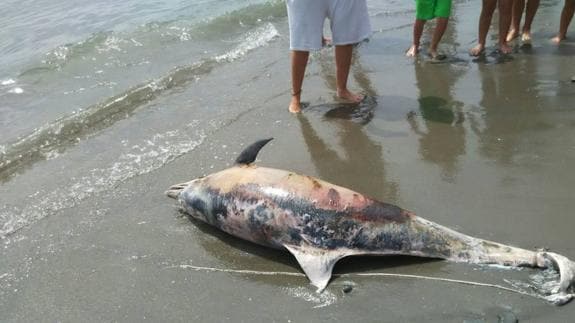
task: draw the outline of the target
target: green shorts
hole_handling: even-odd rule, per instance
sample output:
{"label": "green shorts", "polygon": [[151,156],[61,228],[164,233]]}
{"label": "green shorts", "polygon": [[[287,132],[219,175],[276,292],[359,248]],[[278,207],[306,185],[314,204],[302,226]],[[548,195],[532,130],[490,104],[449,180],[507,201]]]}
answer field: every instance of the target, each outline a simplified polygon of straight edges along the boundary
{"label": "green shorts", "polygon": [[448,18],[450,15],[452,0],[416,0],[416,19],[421,20],[429,20],[433,19],[437,17],[444,18]]}

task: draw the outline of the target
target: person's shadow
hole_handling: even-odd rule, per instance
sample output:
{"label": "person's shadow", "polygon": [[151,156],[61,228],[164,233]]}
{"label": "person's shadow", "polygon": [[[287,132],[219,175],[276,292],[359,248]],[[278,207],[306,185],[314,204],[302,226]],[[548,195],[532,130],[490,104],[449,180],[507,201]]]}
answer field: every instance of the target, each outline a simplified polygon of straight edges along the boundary
{"label": "person's shadow", "polygon": [[[323,140],[320,134],[316,132],[306,114],[299,115],[298,119],[304,140],[308,148],[308,152],[315,167],[321,179],[349,188],[363,194],[385,201],[397,202],[397,186],[394,182],[386,180],[385,167],[381,145],[371,140],[362,128],[374,117],[373,105],[366,105],[362,107],[355,108],[343,105],[336,105],[325,104],[312,107],[313,111],[325,111],[323,118],[327,123],[329,129],[337,131],[337,140],[339,144],[337,148]],[[333,144],[334,140],[329,140]],[[313,120],[319,122],[322,120]]]}
{"label": "person's shadow", "polygon": [[418,112],[413,111],[408,114],[407,119],[414,133],[419,136],[419,153],[423,160],[436,164],[441,167],[443,180],[454,181],[458,170],[458,158],[466,153],[465,142],[466,132],[463,124],[464,120],[463,103],[455,100],[452,95],[454,85],[460,75],[448,65],[438,65],[416,62],[414,66],[417,85],[420,91],[418,102],[419,107]]}
{"label": "person's shadow", "polygon": [[515,155],[521,151],[520,147],[532,146],[532,153],[539,149],[539,146],[528,140],[528,136],[538,130],[543,130],[554,127],[544,117],[545,110],[538,107],[546,103],[537,94],[537,83],[536,69],[532,66],[522,66],[518,64],[509,70],[503,70],[492,65],[479,64],[478,68],[481,81],[481,90],[483,95],[479,103],[482,113],[481,118],[474,118],[470,119],[471,128],[479,139],[479,152],[489,159],[497,162],[501,165],[511,165],[515,163]]}

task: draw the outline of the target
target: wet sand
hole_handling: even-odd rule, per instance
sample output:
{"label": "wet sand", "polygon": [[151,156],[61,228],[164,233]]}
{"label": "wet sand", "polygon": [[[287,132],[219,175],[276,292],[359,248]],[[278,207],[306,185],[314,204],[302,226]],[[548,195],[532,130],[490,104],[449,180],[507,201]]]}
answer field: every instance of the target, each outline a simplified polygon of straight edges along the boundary
{"label": "wet sand", "polygon": [[[287,113],[289,94],[286,25],[277,26],[281,36],[267,47],[255,51],[242,60],[220,67],[197,82],[171,91],[136,111],[133,115],[60,151],[51,159],[37,162],[1,184],[0,193],[8,208],[30,212],[29,223],[2,239],[0,254],[0,320],[10,322],[39,321],[191,321],[196,322],[249,321],[492,322],[502,315],[514,316],[521,322],[569,322],[575,315],[575,303],[558,308],[535,298],[484,287],[401,278],[352,276],[335,278],[323,294],[316,294],[304,277],[248,274],[196,270],[189,266],[243,270],[300,273],[299,266],[289,254],[263,248],[222,234],[179,213],[174,202],[162,193],[171,185],[229,167],[243,146],[270,135],[276,139],[260,153],[259,164],[312,175],[414,211],[418,215],[470,235],[530,249],[545,247],[575,260],[573,202],[575,182],[575,86],[570,80],[575,72],[575,43],[567,42],[558,48],[548,43],[554,27],[546,24],[558,14],[558,2],[543,3],[532,48],[517,45],[515,53],[506,59],[491,52],[476,62],[465,53],[473,43],[478,5],[458,2],[442,48],[451,57],[442,64],[404,58],[402,53],[409,46],[411,13],[406,14],[404,27],[387,28],[388,21],[380,17],[373,20],[376,32],[370,42],[359,46],[350,79],[352,87],[369,95],[359,108],[340,104],[334,98],[335,76],[330,49],[314,54],[305,81],[303,97],[310,104],[299,117]],[[527,281],[537,270],[508,270],[401,257],[371,258],[361,257],[342,260],[336,267],[335,273],[385,272],[440,277],[506,285],[505,279]],[[133,163],[131,155],[150,161],[126,176],[117,169],[128,169]],[[342,291],[348,284],[354,287],[350,294]]]}

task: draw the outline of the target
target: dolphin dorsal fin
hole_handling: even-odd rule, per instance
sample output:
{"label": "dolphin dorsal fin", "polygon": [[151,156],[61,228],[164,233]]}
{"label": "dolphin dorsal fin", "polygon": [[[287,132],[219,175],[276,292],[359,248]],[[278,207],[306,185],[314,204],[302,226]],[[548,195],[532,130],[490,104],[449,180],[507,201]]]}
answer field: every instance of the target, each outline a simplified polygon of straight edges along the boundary
{"label": "dolphin dorsal fin", "polygon": [[256,159],[259,152],[267,143],[273,139],[274,138],[270,138],[266,139],[260,140],[252,144],[243,150],[237,158],[235,162],[239,165],[248,165],[254,162]]}

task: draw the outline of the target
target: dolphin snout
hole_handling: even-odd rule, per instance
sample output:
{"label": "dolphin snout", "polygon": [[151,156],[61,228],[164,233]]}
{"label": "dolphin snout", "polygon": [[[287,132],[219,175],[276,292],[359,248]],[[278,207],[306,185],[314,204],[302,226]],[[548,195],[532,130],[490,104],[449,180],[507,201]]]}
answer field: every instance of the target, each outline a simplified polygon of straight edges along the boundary
{"label": "dolphin snout", "polygon": [[179,184],[173,185],[164,193],[169,197],[175,199],[177,199],[182,190],[183,190],[190,184],[188,183],[183,183]]}

